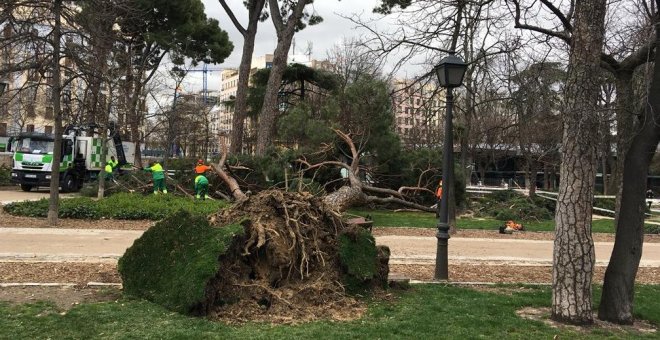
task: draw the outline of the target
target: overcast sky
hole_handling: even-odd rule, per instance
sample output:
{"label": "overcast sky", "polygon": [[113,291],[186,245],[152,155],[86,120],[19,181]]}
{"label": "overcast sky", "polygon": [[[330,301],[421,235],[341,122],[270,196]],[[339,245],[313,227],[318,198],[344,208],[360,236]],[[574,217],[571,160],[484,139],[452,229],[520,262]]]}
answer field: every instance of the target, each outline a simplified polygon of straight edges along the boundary
{"label": "overcast sky", "polygon": [[[310,26],[295,35],[296,46],[296,54],[303,54],[310,41],[313,45],[313,59],[325,59],[327,50],[337,43],[341,42],[346,37],[358,37],[362,32],[355,29],[353,24],[340,16],[349,16],[353,14],[361,14],[363,18],[369,18],[373,16],[372,11],[378,0],[318,0],[313,3],[313,8],[317,14],[323,17],[324,21],[318,25]],[[242,50],[242,37],[232,23],[217,0],[202,0],[206,8],[207,15],[219,20],[221,28],[228,32],[230,40],[234,43],[234,50],[222,65],[210,65],[209,68],[216,68],[239,67]],[[276,35],[271,19],[260,23],[256,40],[254,55],[258,56],[273,52],[276,45]],[[246,27],[247,19],[247,11],[243,5],[243,0],[228,0],[228,3],[242,24]],[[184,85],[185,92],[198,91],[202,89],[201,73],[189,74]],[[218,90],[220,86],[220,72],[211,72],[208,77],[208,84],[209,90]]]}

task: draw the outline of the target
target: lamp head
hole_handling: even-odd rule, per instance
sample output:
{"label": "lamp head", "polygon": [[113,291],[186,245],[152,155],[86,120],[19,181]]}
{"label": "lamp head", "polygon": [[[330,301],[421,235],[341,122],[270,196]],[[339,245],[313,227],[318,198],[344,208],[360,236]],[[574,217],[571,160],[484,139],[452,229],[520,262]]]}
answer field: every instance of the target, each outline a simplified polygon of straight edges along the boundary
{"label": "lamp head", "polygon": [[435,69],[437,76],[441,86],[447,88],[451,88],[458,87],[462,85],[463,78],[467,68],[467,64],[459,57],[455,56],[453,53],[448,56],[442,59]]}

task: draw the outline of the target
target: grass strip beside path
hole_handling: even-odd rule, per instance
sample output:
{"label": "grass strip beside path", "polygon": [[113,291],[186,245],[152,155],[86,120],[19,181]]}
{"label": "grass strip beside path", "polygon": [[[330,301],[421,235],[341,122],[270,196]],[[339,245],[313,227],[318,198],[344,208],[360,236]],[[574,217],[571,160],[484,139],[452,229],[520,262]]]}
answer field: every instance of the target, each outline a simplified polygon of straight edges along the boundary
{"label": "grass strip beside path", "polygon": [[[398,212],[383,210],[361,210],[353,209],[347,213],[360,216],[372,216],[375,227],[401,227],[424,228],[435,228],[438,221],[434,213],[418,212]],[[481,229],[496,230],[505,222],[489,218],[459,218],[456,226],[460,229]],[[515,221],[523,224],[527,231],[554,231],[554,220],[543,220],[541,221]],[[614,220],[604,219],[601,220],[594,220],[592,223],[593,232],[600,233],[614,233]]]}
{"label": "grass strip beside path", "polygon": [[[551,291],[546,287],[498,286],[484,291],[444,285],[415,285],[410,291],[393,294],[397,297],[392,301],[380,301],[372,302],[366,315],[358,320],[347,322],[336,322],[324,321],[298,325],[247,324],[240,326],[231,326],[198,318],[186,317],[145,301],[121,299],[115,302],[85,303],[66,311],[59,310],[52,304],[43,302],[13,306],[0,302],[0,328],[3,334],[14,339],[53,338],[84,338],[105,339],[128,338],[271,339],[344,339],[348,338],[415,339],[443,338],[450,339],[502,338],[509,339],[550,339],[557,335],[563,338],[595,339],[612,338],[657,338],[658,334],[643,334],[633,330],[617,331],[589,328],[580,331],[573,328],[555,329],[541,322],[522,319],[515,312],[525,307],[549,307]],[[648,320],[656,326],[660,324],[660,286],[638,286],[636,296],[635,316]],[[596,287],[594,295],[598,300],[600,290]]]}

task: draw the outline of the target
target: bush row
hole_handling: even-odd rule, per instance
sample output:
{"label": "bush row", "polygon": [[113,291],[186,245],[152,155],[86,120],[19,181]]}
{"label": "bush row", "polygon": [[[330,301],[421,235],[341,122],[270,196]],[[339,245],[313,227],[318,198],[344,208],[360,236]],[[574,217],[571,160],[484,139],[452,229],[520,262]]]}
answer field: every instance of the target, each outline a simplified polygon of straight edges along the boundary
{"label": "bush row", "polygon": [[496,191],[478,199],[473,202],[474,208],[481,216],[492,217],[502,221],[511,220],[545,220],[553,218],[554,202],[538,197],[530,198],[512,190],[506,190],[504,191]]}
{"label": "bush row", "polygon": [[[98,201],[86,197],[82,197],[60,200],[59,218],[92,219],[109,218],[131,220],[145,219],[152,220],[160,220],[180,210],[186,211],[190,213],[208,215],[227,205],[224,201],[195,201],[187,198],[170,195],[152,195],[146,196],[135,194],[119,193]],[[8,204],[3,207],[6,212],[13,215],[33,217],[46,217],[48,210],[48,199],[44,199],[37,201],[27,201]]]}

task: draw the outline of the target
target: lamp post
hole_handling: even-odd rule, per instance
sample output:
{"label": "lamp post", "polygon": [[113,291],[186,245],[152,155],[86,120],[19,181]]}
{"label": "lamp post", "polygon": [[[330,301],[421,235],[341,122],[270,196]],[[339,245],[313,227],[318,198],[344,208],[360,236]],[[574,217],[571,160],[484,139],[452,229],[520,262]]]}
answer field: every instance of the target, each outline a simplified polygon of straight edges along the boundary
{"label": "lamp post", "polygon": [[448,222],[449,212],[449,192],[453,189],[454,185],[453,150],[453,126],[452,122],[453,96],[453,88],[461,86],[462,82],[467,66],[461,58],[456,57],[452,51],[450,55],[442,59],[435,69],[439,82],[441,87],[446,88],[446,106],[445,129],[443,152],[443,189],[441,197],[437,237],[437,251],[436,255],[435,280],[448,280],[448,252],[449,226]]}

